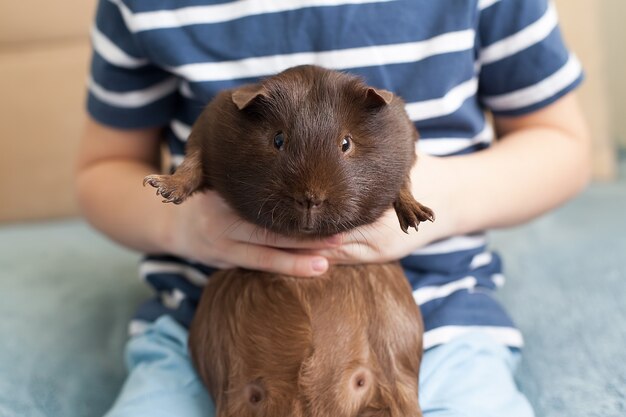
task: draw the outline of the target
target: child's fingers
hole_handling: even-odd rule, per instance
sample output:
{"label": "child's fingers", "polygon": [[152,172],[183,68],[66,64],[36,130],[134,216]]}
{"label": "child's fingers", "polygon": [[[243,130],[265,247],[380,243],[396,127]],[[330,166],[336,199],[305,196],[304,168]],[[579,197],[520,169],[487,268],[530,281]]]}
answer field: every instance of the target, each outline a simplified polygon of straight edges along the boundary
{"label": "child's fingers", "polygon": [[362,244],[345,244],[338,248],[315,250],[297,250],[293,253],[301,255],[320,256],[328,260],[330,264],[337,264],[344,265],[368,263],[383,261],[379,259],[378,254],[369,247]]}
{"label": "child's fingers", "polygon": [[341,245],[342,241],[342,237],[337,235],[321,239],[296,239],[283,236],[277,234],[255,226],[246,224],[239,227],[233,230],[229,237],[230,239],[238,242],[284,249],[326,249],[335,247]]}
{"label": "child's fingers", "polygon": [[313,277],[323,274],[328,268],[328,261],[321,256],[293,254],[282,250],[256,245],[244,243],[234,243],[230,249],[226,260],[244,268],[301,277]]}

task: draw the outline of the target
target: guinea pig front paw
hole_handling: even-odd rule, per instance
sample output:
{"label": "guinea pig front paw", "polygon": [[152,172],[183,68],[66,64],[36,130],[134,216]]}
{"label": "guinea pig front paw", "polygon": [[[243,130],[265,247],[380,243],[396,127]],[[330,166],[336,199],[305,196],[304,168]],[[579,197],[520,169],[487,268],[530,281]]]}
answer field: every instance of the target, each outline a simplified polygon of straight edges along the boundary
{"label": "guinea pig front paw", "polygon": [[394,202],[394,208],[399,220],[401,229],[406,233],[408,233],[408,228],[413,227],[417,232],[419,223],[426,221],[434,221],[435,217],[434,213],[430,208],[423,205],[413,199],[412,196],[401,196]]}
{"label": "guinea pig front paw", "polygon": [[147,184],[157,189],[156,194],[160,195],[164,198],[163,202],[165,203],[170,202],[176,204],[182,203],[188,196],[190,194],[184,185],[179,182],[173,175],[149,175],[144,178],[143,183],[144,187]]}

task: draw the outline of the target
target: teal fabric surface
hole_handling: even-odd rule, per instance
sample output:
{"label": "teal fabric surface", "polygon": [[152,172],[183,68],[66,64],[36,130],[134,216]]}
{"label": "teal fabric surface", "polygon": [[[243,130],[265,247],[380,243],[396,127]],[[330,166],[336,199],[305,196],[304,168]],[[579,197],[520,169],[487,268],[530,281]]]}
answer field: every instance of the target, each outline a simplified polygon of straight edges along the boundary
{"label": "teal fabric surface", "polygon": [[503,255],[508,279],[500,297],[511,312],[525,335],[524,361],[520,374],[521,387],[536,408],[538,417],[626,417],[626,178],[620,182],[613,184],[596,184],[576,200],[555,212],[521,228],[493,234],[493,244]]}
{"label": "teal fabric surface", "polygon": [[0,280],[2,287],[0,294],[0,417],[58,417],[101,416],[109,406],[125,376],[122,352],[128,321],[134,313],[135,307],[145,295],[143,285],[137,278],[137,257],[121,250],[97,235],[81,222],[73,221],[0,228]]}
{"label": "teal fabric surface", "polygon": [[[0,227],[0,417],[100,417],[111,404],[124,378],[122,353],[128,320],[132,317],[135,307],[149,294],[137,278],[138,257],[108,242],[79,221]],[[499,295],[524,333],[527,341],[519,377],[520,385],[536,409],[538,417],[622,417],[626,415],[626,180],[612,184],[595,184],[579,198],[560,209],[523,227],[493,234],[493,246],[504,256],[507,284]]]}

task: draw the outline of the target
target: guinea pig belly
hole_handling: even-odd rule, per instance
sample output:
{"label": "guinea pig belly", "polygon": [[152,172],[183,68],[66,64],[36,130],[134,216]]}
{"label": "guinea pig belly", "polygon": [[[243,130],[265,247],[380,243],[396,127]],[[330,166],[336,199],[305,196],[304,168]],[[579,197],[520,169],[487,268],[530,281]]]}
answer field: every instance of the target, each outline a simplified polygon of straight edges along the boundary
{"label": "guinea pig belly", "polygon": [[[313,340],[313,348],[298,382],[305,392],[299,393],[310,401],[315,400],[319,404],[332,404],[321,415],[357,415],[357,410],[369,410],[374,416],[378,410],[389,410],[389,416],[421,416],[418,401],[418,390],[419,370],[422,354],[423,325],[420,311],[413,298],[411,289],[400,265],[395,263],[332,267],[320,292],[312,285],[311,301],[311,324]],[[325,387],[336,385],[333,393],[344,393],[340,396],[320,397],[319,392],[329,392]],[[341,404],[354,407],[337,414]]]}
{"label": "guinea pig belly", "polygon": [[310,295],[311,323],[314,349],[318,355],[329,357],[345,348],[344,355],[349,356],[361,346],[367,347],[360,361],[380,364],[382,368],[378,370],[384,373],[399,371],[402,366],[408,366],[401,371],[417,376],[422,352],[423,323],[420,311],[412,296],[412,291],[402,269],[397,263],[348,266],[336,266],[330,270],[328,279],[323,282],[324,286],[319,292],[315,290]]}
{"label": "guinea pig belly", "polygon": [[217,416],[246,415],[260,407],[273,411],[254,415],[288,415],[292,407],[302,407],[303,415],[313,415],[305,410],[313,405],[317,411],[315,415],[333,415],[354,414],[345,407],[361,410],[370,406],[404,410],[403,415],[420,415],[417,403],[417,383],[422,350],[423,326],[419,309],[413,299],[410,287],[398,263],[334,267],[323,277],[308,279],[237,269],[221,272],[212,277],[204,292],[190,330],[190,348],[194,363],[215,401],[218,411]]}

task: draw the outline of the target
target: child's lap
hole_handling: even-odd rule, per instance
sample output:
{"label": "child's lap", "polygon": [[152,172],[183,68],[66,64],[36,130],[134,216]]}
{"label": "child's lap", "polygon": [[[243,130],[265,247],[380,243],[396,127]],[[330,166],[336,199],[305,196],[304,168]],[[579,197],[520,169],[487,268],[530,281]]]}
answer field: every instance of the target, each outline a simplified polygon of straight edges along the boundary
{"label": "child's lap", "polygon": [[[445,345],[428,350],[423,357],[420,378],[420,401],[425,417],[531,417],[533,413],[526,399],[518,390],[512,377],[520,355],[477,332],[471,332]],[[105,417],[151,416],[203,417],[215,415],[213,403],[192,366],[187,350],[187,330],[168,316],[164,316],[148,328],[146,332],[131,339],[127,344],[126,357],[129,375],[115,404]]]}

